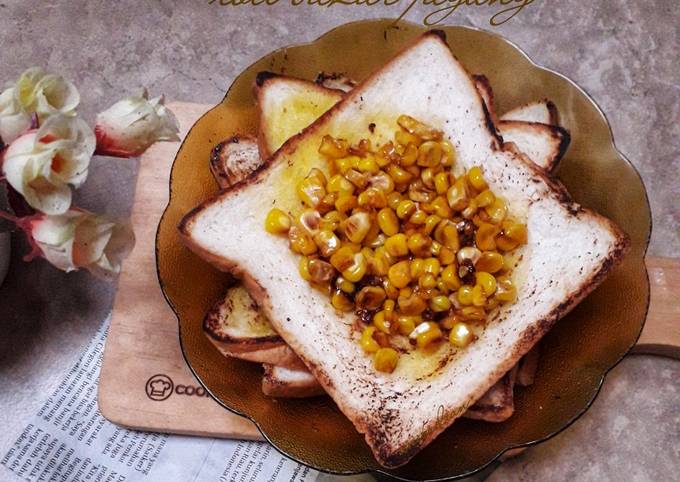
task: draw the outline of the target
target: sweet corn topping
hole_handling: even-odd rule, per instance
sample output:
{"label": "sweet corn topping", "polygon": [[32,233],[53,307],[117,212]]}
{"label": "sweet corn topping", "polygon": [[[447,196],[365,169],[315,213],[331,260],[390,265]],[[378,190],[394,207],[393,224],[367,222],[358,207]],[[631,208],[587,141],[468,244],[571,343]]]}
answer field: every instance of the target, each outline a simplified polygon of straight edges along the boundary
{"label": "sweet corn topping", "polygon": [[463,349],[476,339],[473,326],[483,326],[493,310],[516,299],[517,291],[503,255],[528,242],[527,226],[510,216],[505,200],[495,194],[485,178],[482,167],[476,166],[458,176],[452,174],[457,155],[452,143],[443,138],[443,133],[410,116],[401,115],[393,140],[374,149],[366,138],[353,146],[343,139],[324,136],[318,153],[327,160],[327,170],[313,169],[296,186],[302,209],[292,214],[273,207],[264,221],[266,232],[287,237],[291,251],[301,254],[299,275],[316,287],[328,290],[332,307],[343,312],[355,311],[363,328],[358,341],[365,352],[372,354],[374,369],[387,373],[394,371],[405,346],[427,351],[445,341],[456,349]]}

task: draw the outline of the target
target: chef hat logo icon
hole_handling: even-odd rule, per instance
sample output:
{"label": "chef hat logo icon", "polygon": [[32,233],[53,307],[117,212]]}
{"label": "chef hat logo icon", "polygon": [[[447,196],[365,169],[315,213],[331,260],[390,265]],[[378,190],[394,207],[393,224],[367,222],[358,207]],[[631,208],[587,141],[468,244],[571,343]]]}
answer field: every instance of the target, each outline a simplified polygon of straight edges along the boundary
{"label": "chef hat logo icon", "polygon": [[162,374],[156,374],[148,379],[145,388],[146,394],[149,399],[156,401],[166,400],[172,394],[174,386],[172,379],[166,375]]}

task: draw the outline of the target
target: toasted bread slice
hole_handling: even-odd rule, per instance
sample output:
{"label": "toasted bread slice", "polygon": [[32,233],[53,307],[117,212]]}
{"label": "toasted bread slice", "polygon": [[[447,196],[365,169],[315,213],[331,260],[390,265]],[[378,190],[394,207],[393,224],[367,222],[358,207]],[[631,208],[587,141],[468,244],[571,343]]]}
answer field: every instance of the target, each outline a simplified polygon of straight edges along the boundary
{"label": "toasted bread slice", "polygon": [[533,122],[541,123],[555,126],[559,126],[559,116],[557,108],[553,102],[545,98],[544,100],[532,102],[515,108],[500,116],[500,120],[507,120]]}
{"label": "toasted bread slice", "polygon": [[[543,101],[523,106],[507,113],[499,120],[497,117],[494,102],[494,93],[488,78],[483,75],[475,75],[474,79],[476,87],[483,99],[490,116],[504,142],[511,142],[537,165],[548,172],[554,171],[568,148],[570,141],[569,132],[556,124],[557,110],[553,103],[549,101]],[[554,119],[554,123],[544,122]]]}
{"label": "toasted bread slice", "polygon": [[570,142],[570,134],[562,127],[530,122],[502,120],[498,124],[498,130],[505,143],[514,143],[517,148],[536,164],[548,172],[554,171],[567,149]]}
{"label": "toasted bread slice", "polygon": [[259,154],[256,149],[254,152],[251,146],[256,145],[256,139],[251,136],[233,136],[216,145],[211,152],[210,163],[211,172],[221,188],[229,187],[243,180],[255,170],[261,163]]}
{"label": "toasted bread slice", "polygon": [[[253,176],[200,205],[185,216],[179,227],[182,239],[191,249],[217,267],[238,275],[284,340],[293,348],[345,415],[365,437],[377,460],[387,468],[403,465],[461,415],[499,379],[564,315],[593,290],[624,254],[630,241],[611,221],[573,203],[565,189],[542,172],[516,150],[502,145],[471,77],[452,54],[439,32],[428,32],[356,88],[300,134],[287,141]],[[526,246],[522,247],[512,276],[518,287],[517,302],[499,307],[474,343],[462,351],[443,343],[436,353],[424,355],[416,350],[402,356],[393,374],[377,373],[357,342],[358,331],[355,315],[334,311],[325,293],[313,289],[298,275],[298,257],[289,251],[287,239],[265,233],[262,223],[272,206],[289,211],[298,206],[294,180],[304,177],[312,167],[325,169],[325,161],[316,154],[323,135],[345,138],[353,144],[366,137],[378,146],[390,138],[399,115],[409,114],[441,130],[456,149],[458,170],[482,164],[489,187],[505,199],[512,214],[526,220],[530,237]]]}
{"label": "toasted bread slice", "polygon": [[262,380],[262,390],[265,395],[278,398],[302,398],[316,396],[325,394],[325,392],[314,376],[309,371],[302,369],[291,369],[279,366],[268,364],[263,364],[264,372]]}
{"label": "toasted bread slice", "polygon": [[471,407],[465,412],[464,417],[492,422],[502,422],[511,417],[514,412],[514,393],[513,393],[518,365],[516,365],[507,373]]}
{"label": "toasted bread slice", "polygon": [[296,78],[265,73],[259,75],[257,79],[257,88],[267,84],[267,89],[258,88],[258,105],[261,113],[258,140],[261,159],[266,159],[290,138],[298,134],[327,111],[343,97],[343,90],[332,90],[316,83]]}
{"label": "toasted bread slice", "polygon": [[354,88],[358,83],[344,74],[335,72],[327,73],[329,72],[320,72],[315,80],[316,83],[328,89],[337,91],[348,92]]}
{"label": "toasted bread slice", "polygon": [[537,371],[539,358],[540,358],[540,344],[537,344],[522,358],[517,366],[516,384],[520,386],[529,386],[534,383],[535,375]]}

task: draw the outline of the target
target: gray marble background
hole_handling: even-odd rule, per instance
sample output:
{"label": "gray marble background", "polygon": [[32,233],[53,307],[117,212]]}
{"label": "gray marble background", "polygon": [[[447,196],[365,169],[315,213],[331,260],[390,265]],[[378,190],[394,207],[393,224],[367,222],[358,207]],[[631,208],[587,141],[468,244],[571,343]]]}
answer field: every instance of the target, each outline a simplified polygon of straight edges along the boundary
{"label": "gray marble background", "polygon": [[[275,48],[316,38],[334,26],[353,20],[398,16],[403,7],[291,6],[286,0],[273,7],[220,7],[203,0],[172,1],[0,0],[0,83],[14,78],[28,66],[41,65],[74,80],[82,95],[81,112],[87,120],[119,98],[148,87],[152,94],[166,93],[168,99],[218,103],[234,76],[255,60]],[[587,90],[608,115],[619,148],[640,170],[648,190],[654,216],[654,229],[650,247],[651,255],[677,256],[680,249],[680,77],[678,11],[674,0],[636,1],[536,0],[515,18],[494,30],[518,44],[538,63],[565,74]],[[680,362],[664,358],[630,356],[611,373],[592,409],[566,432],[502,465],[490,480],[679,480],[680,440]],[[115,287],[80,273],[65,275],[43,262],[21,263],[21,255],[26,248],[17,235],[8,279],[0,290],[0,427],[0,454],[4,454],[28,416],[34,413],[65,368],[73,362],[111,308]],[[78,193],[78,204],[91,209],[125,216],[131,208],[137,165],[135,161],[95,159],[87,185]],[[491,29],[488,22],[498,7],[462,7],[445,22]],[[418,22],[432,9],[416,5],[405,19]]]}

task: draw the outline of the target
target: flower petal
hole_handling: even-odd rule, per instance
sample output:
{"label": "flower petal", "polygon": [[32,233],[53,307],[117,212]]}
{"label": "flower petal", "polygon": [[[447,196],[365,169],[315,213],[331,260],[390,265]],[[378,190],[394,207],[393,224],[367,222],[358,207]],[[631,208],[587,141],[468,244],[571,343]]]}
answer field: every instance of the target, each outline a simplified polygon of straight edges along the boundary
{"label": "flower petal", "polygon": [[0,94],[0,140],[6,144],[8,144],[12,142],[30,127],[30,115],[22,110],[21,106],[15,98],[15,88],[8,88]]}
{"label": "flower petal", "polygon": [[61,215],[51,216],[44,216],[32,222],[31,236],[42,252],[43,257],[56,267],[67,272],[73,271],[78,269],[73,260],[73,248],[75,237],[76,228],[82,215],[77,211],[73,210]]}
{"label": "flower petal", "polygon": [[76,86],[59,75],[47,74],[41,67],[33,67],[22,73],[16,84],[16,98],[25,112],[37,112],[41,120],[54,113],[61,113],[67,115],[74,115],[80,99]]}
{"label": "flower petal", "polygon": [[97,137],[97,152],[105,154],[123,157],[131,157],[140,155],[152,144],[159,141],[174,141],[179,140],[178,133],[179,128],[178,123],[173,113],[163,105],[163,96],[149,100],[146,91],[141,96],[129,97],[118,102],[105,111],[98,115],[95,130]]}

